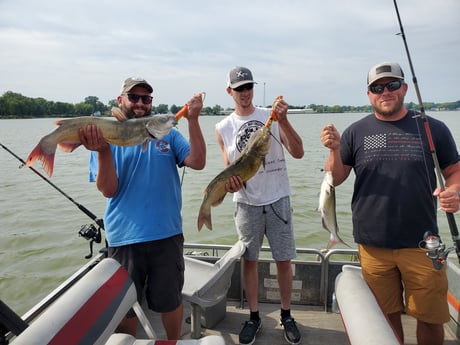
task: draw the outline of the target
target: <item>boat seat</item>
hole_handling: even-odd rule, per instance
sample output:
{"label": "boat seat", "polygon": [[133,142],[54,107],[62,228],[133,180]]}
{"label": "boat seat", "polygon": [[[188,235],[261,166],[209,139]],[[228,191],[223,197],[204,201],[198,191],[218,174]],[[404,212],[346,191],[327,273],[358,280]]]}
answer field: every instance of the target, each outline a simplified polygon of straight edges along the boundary
{"label": "boat seat", "polygon": [[130,335],[126,334],[117,333],[112,335],[106,345],[226,345],[223,337],[215,335],[209,336],[204,337],[200,339],[181,340],[173,341],[157,340],[159,341],[151,340],[141,340],[137,339]]}
{"label": "boat seat", "polygon": [[114,259],[104,259],[70,288],[21,333],[14,341],[15,345],[47,344],[52,345],[90,344],[99,345],[105,344],[127,312],[133,308],[145,329],[148,336],[154,338],[154,333],[144,314],[137,300],[136,290],[133,282],[124,268]]}
{"label": "boat seat", "polygon": [[209,263],[201,260],[186,256],[184,257],[185,263],[185,275],[183,291],[183,299],[191,304],[192,309],[191,316],[191,336],[195,339],[200,338],[201,334],[201,315],[203,308],[215,306],[225,298],[230,287],[233,272],[235,264],[245,252],[246,248],[242,241],[238,241],[214,264]]}
{"label": "boat seat", "polygon": [[362,275],[361,268],[353,265],[343,265],[342,272],[337,275],[335,282],[335,292],[340,312],[347,335],[351,345],[366,345],[370,344],[393,345],[400,345],[402,344],[394,332],[373,293],[365,281]]}

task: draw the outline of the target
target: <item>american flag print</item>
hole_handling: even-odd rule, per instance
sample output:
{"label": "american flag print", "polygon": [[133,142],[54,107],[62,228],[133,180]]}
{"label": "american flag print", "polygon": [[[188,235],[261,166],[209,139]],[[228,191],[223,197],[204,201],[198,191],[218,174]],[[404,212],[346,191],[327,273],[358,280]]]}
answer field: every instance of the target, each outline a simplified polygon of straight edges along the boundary
{"label": "american flag print", "polygon": [[384,160],[401,161],[405,161],[409,160],[414,161],[424,161],[422,143],[419,135],[410,133],[403,133],[391,132],[389,133],[373,134],[364,137],[363,148],[366,161]]}

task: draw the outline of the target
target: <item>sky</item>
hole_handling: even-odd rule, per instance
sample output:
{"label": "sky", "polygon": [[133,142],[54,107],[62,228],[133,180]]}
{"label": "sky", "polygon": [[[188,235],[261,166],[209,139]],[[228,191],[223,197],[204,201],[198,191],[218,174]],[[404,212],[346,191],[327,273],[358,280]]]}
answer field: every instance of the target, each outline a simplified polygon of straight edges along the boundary
{"label": "sky", "polygon": [[[51,0],[0,0],[0,96],[10,90],[28,97],[71,103],[83,102],[86,97],[95,96],[105,104],[119,95],[121,82],[129,76],[144,77],[154,88],[154,104],[182,105],[195,93],[206,91],[205,106],[231,107],[234,103],[225,90],[228,70],[237,65],[250,68],[256,81],[254,100],[255,105],[271,104],[279,94],[293,107],[313,104],[332,105],[368,105],[366,90],[367,71],[373,66],[384,61],[400,62],[410,87],[405,101],[418,103],[402,38],[393,0],[213,0],[128,0],[77,0],[73,1]],[[421,97],[424,102],[452,102],[460,99],[459,79],[460,75],[460,0],[397,0],[398,6]]]}

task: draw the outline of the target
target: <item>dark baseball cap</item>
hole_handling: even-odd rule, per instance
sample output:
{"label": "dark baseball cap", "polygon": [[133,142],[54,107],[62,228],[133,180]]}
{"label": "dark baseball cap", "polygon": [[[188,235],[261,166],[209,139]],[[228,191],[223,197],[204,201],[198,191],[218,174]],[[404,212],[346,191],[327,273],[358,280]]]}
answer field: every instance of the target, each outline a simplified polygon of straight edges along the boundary
{"label": "dark baseball cap", "polygon": [[256,84],[256,83],[253,79],[252,73],[251,72],[248,68],[239,66],[237,66],[230,70],[228,74],[227,86],[233,89],[245,84],[250,84],[248,83]]}

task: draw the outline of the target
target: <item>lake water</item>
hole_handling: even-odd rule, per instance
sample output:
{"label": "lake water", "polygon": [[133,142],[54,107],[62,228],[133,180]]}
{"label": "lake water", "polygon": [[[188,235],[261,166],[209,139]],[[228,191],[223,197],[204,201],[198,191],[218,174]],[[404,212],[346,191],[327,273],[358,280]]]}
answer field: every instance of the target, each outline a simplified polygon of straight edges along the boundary
{"label": "lake water", "polygon": [[[28,168],[18,168],[22,164],[4,149],[0,148],[0,298],[21,315],[87,261],[84,257],[89,251],[88,242],[78,235],[81,225],[91,223],[91,219],[82,212],[71,202]],[[303,139],[305,154],[304,159],[296,160],[287,155],[287,161],[292,191],[292,200],[297,247],[325,249],[330,234],[321,228],[320,214],[316,211],[320,186],[323,176],[322,168],[329,152],[322,146],[319,137],[320,131],[325,124],[334,123],[340,132],[352,122],[360,118],[365,114],[296,114],[289,117],[292,123]],[[185,240],[189,243],[208,243],[233,244],[237,239],[233,221],[234,205],[229,194],[221,205],[212,209],[213,231],[203,230],[199,233],[195,225],[205,186],[223,169],[223,161],[214,136],[214,126],[222,117],[205,116],[200,120],[207,144],[207,165],[203,171],[179,170],[183,177],[183,219]],[[70,154],[58,151],[55,158],[54,173],[50,181],[62,190],[77,203],[84,206],[98,217],[102,217],[105,207],[105,200],[93,184],[88,183],[88,152],[83,147]],[[53,119],[30,119],[26,120],[0,120],[0,143],[25,160],[40,138],[54,129]],[[342,239],[353,246],[350,205],[353,179],[349,179],[336,189],[338,222]],[[434,112],[433,116],[444,121],[450,128],[460,148],[460,112]],[[439,214],[439,222],[445,243],[451,245],[449,230],[445,215]],[[179,130],[187,136],[187,120],[179,122]],[[45,174],[38,163],[34,168]],[[95,252],[102,246],[95,244]]]}

